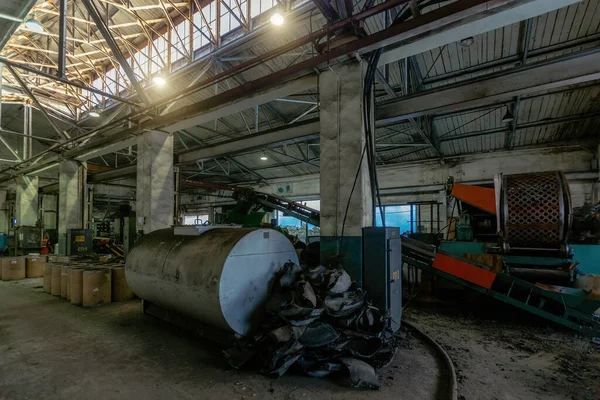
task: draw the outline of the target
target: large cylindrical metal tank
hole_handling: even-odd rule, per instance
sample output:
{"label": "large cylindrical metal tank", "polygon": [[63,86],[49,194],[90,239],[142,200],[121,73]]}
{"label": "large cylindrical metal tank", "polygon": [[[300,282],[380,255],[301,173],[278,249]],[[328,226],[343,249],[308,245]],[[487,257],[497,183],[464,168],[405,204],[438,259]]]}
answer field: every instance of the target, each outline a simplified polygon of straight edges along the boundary
{"label": "large cylindrical metal tank", "polygon": [[126,279],[136,295],[149,302],[226,331],[246,336],[261,322],[263,314],[261,309],[270,292],[275,274],[288,260],[298,263],[298,259],[292,243],[280,232],[269,229],[227,228],[214,228],[197,235],[175,235],[173,228],[155,231],[143,237],[129,254],[126,263]]}
{"label": "large cylindrical metal tank", "polygon": [[498,224],[505,244],[512,248],[549,249],[557,250],[565,246],[571,224],[572,207],[568,183],[564,174],[558,170],[547,172],[507,175],[501,177],[500,199],[498,210]]}

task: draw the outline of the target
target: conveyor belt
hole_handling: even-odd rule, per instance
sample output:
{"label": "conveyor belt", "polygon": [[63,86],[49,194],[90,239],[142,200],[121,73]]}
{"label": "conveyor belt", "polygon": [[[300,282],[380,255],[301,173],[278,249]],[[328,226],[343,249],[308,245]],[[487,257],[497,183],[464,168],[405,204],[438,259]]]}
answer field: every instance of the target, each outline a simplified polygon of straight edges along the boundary
{"label": "conveyor belt", "polygon": [[439,251],[434,247],[406,237],[402,237],[402,250],[403,262],[451,281],[464,287],[472,289],[501,301],[577,331],[594,338],[600,338],[600,316],[589,311],[596,303],[590,300],[552,290],[547,290],[541,287],[511,276],[501,273],[495,273],[488,270],[483,266],[453,254]]}

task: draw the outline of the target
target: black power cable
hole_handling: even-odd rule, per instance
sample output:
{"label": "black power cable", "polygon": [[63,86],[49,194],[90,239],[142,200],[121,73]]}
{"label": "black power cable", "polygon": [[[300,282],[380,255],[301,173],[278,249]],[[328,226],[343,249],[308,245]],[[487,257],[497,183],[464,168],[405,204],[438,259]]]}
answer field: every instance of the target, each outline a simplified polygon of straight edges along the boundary
{"label": "black power cable", "polygon": [[[371,188],[373,209],[373,223],[375,226],[376,220],[376,207],[379,207],[382,223],[385,228],[385,223],[383,209],[381,202],[376,166],[376,152],[373,129],[374,123],[374,117],[372,108],[374,104],[373,93],[373,89],[378,62],[383,51],[383,47],[370,53],[367,69],[365,75],[363,87],[363,119],[365,127],[365,143],[351,190],[347,202],[342,224],[340,244],[338,250],[337,258],[339,262],[343,246],[345,225],[351,200],[361,169],[365,154],[367,155]],[[408,11],[409,7],[405,5],[397,14],[393,23],[402,22],[408,19],[411,15]]]}

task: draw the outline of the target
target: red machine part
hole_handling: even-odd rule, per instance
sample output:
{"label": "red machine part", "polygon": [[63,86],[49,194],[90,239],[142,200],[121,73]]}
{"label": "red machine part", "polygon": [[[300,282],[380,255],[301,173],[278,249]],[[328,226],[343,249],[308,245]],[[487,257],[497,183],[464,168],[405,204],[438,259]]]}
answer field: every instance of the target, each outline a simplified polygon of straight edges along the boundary
{"label": "red machine part", "polygon": [[493,283],[496,277],[496,274],[468,263],[438,252],[435,257],[432,266],[437,269],[484,288],[491,289]]}
{"label": "red machine part", "polygon": [[492,188],[488,188],[477,186],[455,183],[452,187],[451,195],[456,198],[466,203],[495,215],[496,213],[496,209],[495,190]]}

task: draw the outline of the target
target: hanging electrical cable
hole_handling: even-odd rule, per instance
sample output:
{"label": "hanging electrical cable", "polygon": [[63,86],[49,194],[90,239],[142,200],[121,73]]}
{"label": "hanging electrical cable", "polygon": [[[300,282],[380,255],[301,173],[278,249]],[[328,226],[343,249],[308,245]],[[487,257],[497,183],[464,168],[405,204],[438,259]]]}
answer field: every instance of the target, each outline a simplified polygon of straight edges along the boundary
{"label": "hanging electrical cable", "polygon": [[[385,228],[385,220],[381,200],[376,167],[376,150],[374,136],[374,93],[373,89],[377,67],[380,57],[383,52],[383,47],[370,53],[363,83],[363,121],[365,133],[365,143],[346,206],[344,216],[342,223],[340,243],[338,248],[337,261],[339,264],[343,246],[345,225],[350,205],[351,199],[357,183],[365,156],[367,154],[367,161],[369,172],[373,209],[373,225],[376,225],[376,209],[379,208],[382,224]],[[392,23],[402,22],[410,17],[409,7],[406,5],[398,11],[396,16]]]}

